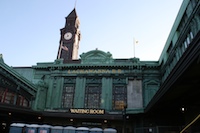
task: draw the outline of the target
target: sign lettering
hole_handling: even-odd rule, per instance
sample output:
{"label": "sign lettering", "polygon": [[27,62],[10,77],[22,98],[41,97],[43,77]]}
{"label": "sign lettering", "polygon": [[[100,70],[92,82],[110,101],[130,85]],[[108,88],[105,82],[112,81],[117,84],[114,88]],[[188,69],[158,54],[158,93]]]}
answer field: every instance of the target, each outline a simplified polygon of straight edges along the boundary
{"label": "sign lettering", "polygon": [[102,109],[70,109],[70,112],[76,114],[103,114],[106,112]]}
{"label": "sign lettering", "polygon": [[113,74],[122,73],[122,70],[120,69],[89,69],[87,70],[83,69],[79,69],[77,70],[68,70],[67,73],[70,74],[85,74],[89,73],[87,74],[91,73],[102,74],[100,73]]}

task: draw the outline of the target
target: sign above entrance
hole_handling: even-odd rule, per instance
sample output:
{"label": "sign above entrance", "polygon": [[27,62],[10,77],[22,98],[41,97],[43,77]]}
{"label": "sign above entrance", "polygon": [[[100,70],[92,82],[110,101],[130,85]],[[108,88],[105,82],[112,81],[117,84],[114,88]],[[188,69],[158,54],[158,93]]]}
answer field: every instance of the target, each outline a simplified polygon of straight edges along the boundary
{"label": "sign above entrance", "polygon": [[80,69],[76,70],[68,70],[67,73],[70,74],[85,74],[94,73],[92,74],[96,73],[94,74],[100,74],[104,73],[109,74],[118,74],[122,73],[122,70],[120,69]]}
{"label": "sign above entrance", "polygon": [[77,114],[104,114],[105,112],[105,110],[101,109],[69,109],[70,113]]}

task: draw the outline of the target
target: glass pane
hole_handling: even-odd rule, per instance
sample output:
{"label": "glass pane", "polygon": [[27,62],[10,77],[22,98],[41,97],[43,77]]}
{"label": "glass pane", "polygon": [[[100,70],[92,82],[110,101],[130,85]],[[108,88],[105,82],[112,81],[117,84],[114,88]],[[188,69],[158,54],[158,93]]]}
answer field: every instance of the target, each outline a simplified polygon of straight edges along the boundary
{"label": "glass pane", "polygon": [[74,92],[74,88],[75,90],[74,86],[65,86],[63,90],[62,101],[62,108],[69,108],[73,107]]}
{"label": "glass pane", "polygon": [[124,107],[126,103],[127,95],[127,91],[125,86],[114,86],[113,89],[113,109],[116,110],[123,110]]}
{"label": "glass pane", "polygon": [[101,87],[99,86],[88,86],[87,88],[86,86],[85,99],[85,107],[88,108],[100,108],[101,91]]}

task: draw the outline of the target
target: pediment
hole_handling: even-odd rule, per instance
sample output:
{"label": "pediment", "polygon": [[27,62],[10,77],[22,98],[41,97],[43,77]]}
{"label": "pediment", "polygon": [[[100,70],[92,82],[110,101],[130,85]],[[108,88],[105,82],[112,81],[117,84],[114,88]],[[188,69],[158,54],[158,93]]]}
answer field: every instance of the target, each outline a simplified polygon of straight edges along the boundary
{"label": "pediment", "polygon": [[109,52],[106,53],[106,52],[99,50],[95,49],[97,50],[93,50],[86,53],[84,53],[80,55],[81,59],[81,64],[108,64],[113,63],[113,61],[112,54]]}

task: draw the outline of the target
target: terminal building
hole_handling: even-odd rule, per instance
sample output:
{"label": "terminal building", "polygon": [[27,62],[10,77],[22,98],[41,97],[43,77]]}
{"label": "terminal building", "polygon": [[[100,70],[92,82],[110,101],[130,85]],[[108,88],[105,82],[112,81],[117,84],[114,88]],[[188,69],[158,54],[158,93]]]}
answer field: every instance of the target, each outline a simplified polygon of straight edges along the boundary
{"label": "terminal building", "polygon": [[64,126],[69,125],[76,127],[84,127],[115,128],[117,132],[138,133],[160,133],[199,132],[200,102],[199,96],[200,94],[200,14],[200,0],[184,0],[175,21],[162,52],[158,61],[142,61],[138,58],[116,59],[112,58],[112,53],[103,51],[96,49],[83,53],[78,56],[79,44],[81,40],[80,23],[76,10],[77,9],[73,9],[66,18],[65,26],[60,31],[60,38],[57,57],[53,62],[40,62],[35,65],[28,67],[10,67],[3,59],[2,54],[0,57],[0,119],[1,132],[9,131],[9,125],[13,123],[44,124]]}

